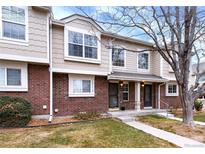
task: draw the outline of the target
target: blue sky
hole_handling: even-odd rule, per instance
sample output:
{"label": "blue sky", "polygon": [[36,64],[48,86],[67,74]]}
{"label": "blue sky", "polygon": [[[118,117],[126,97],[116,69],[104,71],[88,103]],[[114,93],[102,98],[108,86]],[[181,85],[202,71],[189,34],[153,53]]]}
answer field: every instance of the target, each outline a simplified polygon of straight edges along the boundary
{"label": "blue sky", "polygon": [[[84,15],[84,14],[80,9],[79,7],[73,6],[54,6],[52,7],[54,16],[55,19],[60,19],[76,13]],[[114,32],[122,35],[130,37],[139,33],[140,33],[139,30],[135,29],[134,30],[129,28],[126,29],[126,28],[118,32],[119,28],[113,29],[105,29],[107,28],[102,26],[104,25],[101,25],[104,30]],[[91,15],[96,15],[96,11],[100,11],[99,10],[103,11],[107,12],[105,11],[109,8],[105,6],[96,7],[98,6],[84,6],[82,7],[81,7],[88,15],[93,16]],[[146,38],[148,37],[142,36],[136,36],[138,37],[133,37],[135,38],[145,40],[147,41],[151,39]],[[101,19],[106,20],[104,15],[103,18],[101,15]]]}

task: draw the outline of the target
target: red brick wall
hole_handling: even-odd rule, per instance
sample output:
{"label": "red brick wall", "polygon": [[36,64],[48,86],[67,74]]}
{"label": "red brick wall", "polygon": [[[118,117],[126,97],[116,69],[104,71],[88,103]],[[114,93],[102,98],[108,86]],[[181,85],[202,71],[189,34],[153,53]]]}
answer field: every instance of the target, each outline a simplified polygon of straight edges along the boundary
{"label": "red brick wall", "polygon": [[53,79],[54,85],[53,83],[54,89],[54,109],[59,109],[58,113],[55,113],[55,115],[59,115],[61,116],[74,114],[80,112],[107,112],[108,110],[108,82],[106,77],[95,76],[95,97],[68,97],[68,74],[66,74],[54,73]]}
{"label": "red brick wall", "polygon": [[[165,86],[166,87],[165,85],[164,85],[160,87],[160,99],[164,102],[169,104],[169,106],[171,106],[175,108],[177,108],[181,107],[180,98],[179,96],[166,96]],[[166,108],[166,105],[162,103],[160,103],[160,108]]]}
{"label": "red brick wall", "polygon": [[135,109],[135,82],[129,82],[129,101],[123,101],[122,106],[126,106],[125,107],[126,110]]}
{"label": "red brick wall", "polygon": [[[17,96],[22,97],[26,99],[32,103],[32,107],[33,109],[32,114],[35,115],[42,115],[49,114],[49,72],[48,66],[44,65],[38,65],[28,64],[28,91],[26,92],[0,92],[0,96]],[[43,105],[47,105],[47,109],[45,110],[43,109]]]}

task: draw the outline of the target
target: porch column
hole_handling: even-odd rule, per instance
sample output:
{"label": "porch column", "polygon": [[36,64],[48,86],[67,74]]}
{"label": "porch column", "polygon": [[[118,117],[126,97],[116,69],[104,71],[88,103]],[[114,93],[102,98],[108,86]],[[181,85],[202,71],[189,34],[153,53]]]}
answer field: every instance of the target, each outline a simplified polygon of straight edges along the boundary
{"label": "porch column", "polygon": [[140,110],[140,103],[141,105],[140,98],[140,82],[135,82],[135,108],[136,110]]}

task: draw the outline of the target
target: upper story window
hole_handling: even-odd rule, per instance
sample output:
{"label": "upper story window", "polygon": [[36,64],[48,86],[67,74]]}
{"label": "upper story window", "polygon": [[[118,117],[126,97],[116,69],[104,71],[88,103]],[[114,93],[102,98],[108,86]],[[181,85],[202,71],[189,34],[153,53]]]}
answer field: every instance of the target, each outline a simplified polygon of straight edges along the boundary
{"label": "upper story window", "polygon": [[148,70],[149,68],[149,54],[147,53],[138,53],[138,67],[139,69],[143,69]]}
{"label": "upper story window", "polygon": [[17,40],[21,40],[25,41],[27,38],[26,34],[27,32],[26,28],[27,26],[27,11],[25,7],[7,6],[2,6],[1,9],[1,20],[2,32],[1,37],[11,39]]}
{"label": "upper story window", "polygon": [[112,64],[113,66],[117,66],[124,67],[125,65],[125,51],[123,49],[119,48],[113,48],[112,51]]}
{"label": "upper story window", "polygon": [[[98,60],[100,59],[99,50],[99,45],[98,40],[96,36],[81,32],[74,31],[72,30],[68,30],[68,49],[67,54],[65,54],[66,57],[77,58],[80,60],[88,60],[88,62],[94,60]],[[75,59],[73,60],[78,60],[76,59]]]}
{"label": "upper story window", "polygon": [[178,96],[178,85],[175,83],[168,83],[166,86],[166,96]]}

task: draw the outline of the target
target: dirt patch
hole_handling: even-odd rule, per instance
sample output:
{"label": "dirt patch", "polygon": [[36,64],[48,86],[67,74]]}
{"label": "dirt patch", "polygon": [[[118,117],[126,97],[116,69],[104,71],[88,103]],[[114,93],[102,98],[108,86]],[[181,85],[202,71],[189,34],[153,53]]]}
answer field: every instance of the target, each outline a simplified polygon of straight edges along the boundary
{"label": "dirt patch", "polygon": [[80,121],[80,120],[72,118],[64,117],[56,117],[55,119],[54,117],[51,123],[48,122],[48,120],[42,119],[33,119],[29,122],[27,126],[38,126],[51,125],[56,124],[69,123],[76,122]]}

